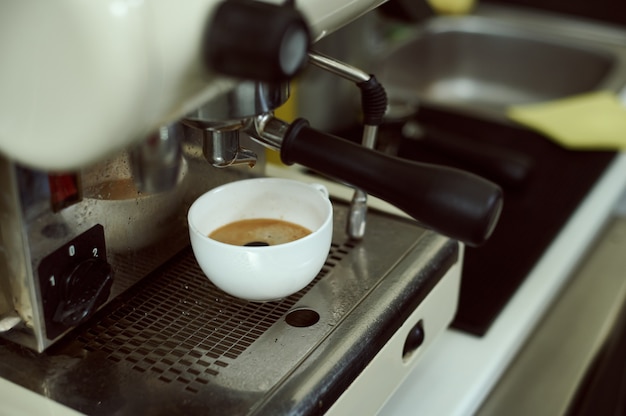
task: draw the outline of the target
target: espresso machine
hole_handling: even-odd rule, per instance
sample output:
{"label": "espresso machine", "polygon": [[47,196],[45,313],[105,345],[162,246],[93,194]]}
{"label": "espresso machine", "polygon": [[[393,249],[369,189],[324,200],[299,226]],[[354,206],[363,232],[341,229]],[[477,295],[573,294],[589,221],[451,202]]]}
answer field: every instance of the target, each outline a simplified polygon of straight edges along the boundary
{"label": "espresso machine", "polygon": [[[86,2],[67,0],[55,3],[14,1],[2,6],[0,48],[7,64],[0,66],[0,176],[2,197],[0,201],[0,376],[85,414],[207,414],[320,414],[380,406],[414,364],[420,354],[451,321],[456,306],[464,244],[479,245],[489,237],[498,220],[503,193],[495,184],[463,171],[402,160],[375,150],[377,128],[387,107],[384,89],[371,74],[314,51],[315,42],[380,4],[383,0],[262,2],[249,0],[195,0],[187,2],[126,0]],[[278,151],[284,164],[300,164],[355,188],[352,201],[334,200],[335,228],[329,259],[317,278],[307,288],[281,301],[256,303],[230,297],[213,286],[199,269],[189,247],[185,211],[198,196],[216,186],[254,176],[264,176],[266,148]],[[363,113],[363,143],[359,144],[314,129],[306,120],[282,121],[273,112],[289,98],[289,83],[306,66],[314,66],[355,84],[361,90]],[[367,210],[367,194],[384,199],[407,213],[413,220]]]}

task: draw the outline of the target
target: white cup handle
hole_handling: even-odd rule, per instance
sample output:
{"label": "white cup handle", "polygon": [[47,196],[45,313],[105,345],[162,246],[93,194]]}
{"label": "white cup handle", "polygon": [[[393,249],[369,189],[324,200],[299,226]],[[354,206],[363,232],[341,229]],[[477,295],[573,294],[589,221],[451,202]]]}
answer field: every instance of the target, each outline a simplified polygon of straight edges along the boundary
{"label": "white cup handle", "polygon": [[325,196],[323,197],[329,198],[329,193],[327,189],[324,185],[317,183],[310,183],[309,186],[310,186],[322,193]]}

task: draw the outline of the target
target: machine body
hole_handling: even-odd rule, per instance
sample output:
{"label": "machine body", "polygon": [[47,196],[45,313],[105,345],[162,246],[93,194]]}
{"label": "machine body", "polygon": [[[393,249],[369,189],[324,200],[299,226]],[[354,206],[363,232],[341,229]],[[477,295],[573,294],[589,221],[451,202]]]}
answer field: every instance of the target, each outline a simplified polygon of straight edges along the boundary
{"label": "machine body", "polygon": [[[10,0],[3,3],[0,18],[0,51],[4,59],[0,72],[0,151],[10,158],[28,166],[48,170],[62,170],[75,169],[97,161],[142,140],[161,126],[175,121],[233,87],[237,81],[220,76],[202,62],[204,43],[215,9],[223,0],[193,0],[182,2],[167,0],[146,1],[138,0],[100,0],[87,2],[72,0],[63,0],[55,2]],[[323,37],[384,2],[384,0],[302,0],[295,4],[308,23],[313,41]],[[249,65],[257,65],[253,56],[249,56]],[[271,0],[272,5],[283,1]]]}

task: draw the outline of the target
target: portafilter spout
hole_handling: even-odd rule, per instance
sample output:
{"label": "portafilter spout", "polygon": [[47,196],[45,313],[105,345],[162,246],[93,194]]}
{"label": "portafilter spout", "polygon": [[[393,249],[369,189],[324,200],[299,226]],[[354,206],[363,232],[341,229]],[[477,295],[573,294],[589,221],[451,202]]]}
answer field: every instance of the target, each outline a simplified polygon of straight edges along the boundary
{"label": "portafilter spout", "polygon": [[241,131],[247,127],[258,114],[266,114],[271,112],[286,101],[289,95],[289,88],[288,83],[273,83],[242,80],[231,85],[202,106],[187,115],[181,122],[188,126],[201,130],[203,135],[203,152],[205,159],[215,167],[221,168],[236,165],[246,164],[253,167],[256,162],[257,156],[253,151],[240,146],[239,140]]}
{"label": "portafilter spout", "polygon": [[211,127],[207,126],[203,131],[203,156],[215,167],[221,168],[235,165],[246,164],[252,167],[256,164],[257,156],[254,152],[246,148],[241,147],[239,143],[239,134],[240,124],[227,127]]}

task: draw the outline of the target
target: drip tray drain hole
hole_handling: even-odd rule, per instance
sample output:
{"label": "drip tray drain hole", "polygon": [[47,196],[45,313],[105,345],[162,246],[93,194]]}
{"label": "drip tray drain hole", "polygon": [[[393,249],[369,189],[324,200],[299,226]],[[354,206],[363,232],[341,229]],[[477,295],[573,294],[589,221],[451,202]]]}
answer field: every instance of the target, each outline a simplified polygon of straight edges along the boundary
{"label": "drip tray drain hole", "polygon": [[286,323],[294,327],[309,327],[315,324],[319,321],[320,317],[319,313],[311,309],[307,308],[301,308],[290,311],[285,318]]}

